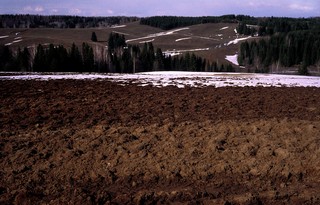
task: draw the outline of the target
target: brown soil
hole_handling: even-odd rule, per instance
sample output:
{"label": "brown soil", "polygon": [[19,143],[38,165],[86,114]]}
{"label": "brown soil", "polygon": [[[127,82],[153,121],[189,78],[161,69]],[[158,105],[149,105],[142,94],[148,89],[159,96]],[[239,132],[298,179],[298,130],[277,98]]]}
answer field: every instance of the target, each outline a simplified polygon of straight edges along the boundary
{"label": "brown soil", "polygon": [[132,85],[122,86],[106,81],[57,80],[53,81],[0,81],[0,204],[320,204],[320,88],[215,88],[211,87],[181,89],[174,87],[157,88]]}

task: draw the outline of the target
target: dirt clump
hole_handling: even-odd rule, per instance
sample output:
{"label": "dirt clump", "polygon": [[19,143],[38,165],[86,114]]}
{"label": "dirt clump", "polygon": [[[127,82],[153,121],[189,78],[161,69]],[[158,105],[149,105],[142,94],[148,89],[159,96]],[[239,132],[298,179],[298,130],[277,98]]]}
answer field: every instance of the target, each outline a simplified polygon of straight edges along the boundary
{"label": "dirt clump", "polygon": [[230,88],[187,88],[181,89],[174,87],[155,88],[150,86],[142,87],[135,85],[122,86],[106,81],[64,80],[34,81],[0,81],[0,204],[7,204],[193,204],[320,204],[320,88],[266,88],[260,87]]}

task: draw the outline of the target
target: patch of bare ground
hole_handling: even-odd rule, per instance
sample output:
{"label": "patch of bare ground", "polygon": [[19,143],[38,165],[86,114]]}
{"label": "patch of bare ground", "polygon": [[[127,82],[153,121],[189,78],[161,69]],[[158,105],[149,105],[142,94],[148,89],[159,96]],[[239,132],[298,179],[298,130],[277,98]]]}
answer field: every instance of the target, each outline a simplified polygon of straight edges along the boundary
{"label": "patch of bare ground", "polygon": [[189,204],[320,204],[320,108],[320,88],[216,88],[210,87],[181,89],[174,87],[157,88],[132,85],[122,86],[105,81],[57,80],[53,81],[0,81],[0,200],[1,204]]}

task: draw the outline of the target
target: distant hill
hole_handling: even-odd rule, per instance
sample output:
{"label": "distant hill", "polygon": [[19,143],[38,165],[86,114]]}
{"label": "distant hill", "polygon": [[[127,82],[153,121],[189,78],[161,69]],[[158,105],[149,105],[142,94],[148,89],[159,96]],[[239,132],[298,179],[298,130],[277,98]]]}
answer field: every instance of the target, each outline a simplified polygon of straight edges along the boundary
{"label": "distant hill", "polygon": [[[182,17],[166,16],[142,18],[132,17],[94,17],[60,16],[14,15],[0,15],[1,22],[0,35],[0,45],[9,47],[13,54],[17,53],[18,48],[27,48],[33,58],[37,47],[40,43],[45,48],[52,44],[57,46],[62,45],[67,49],[71,48],[73,43],[80,48],[84,42],[92,48],[95,61],[106,61],[109,37],[112,32],[124,36],[127,44],[131,46],[138,46],[142,49],[145,43],[153,43],[155,53],[159,47],[165,56],[182,56],[187,53],[193,53],[197,56],[205,59],[209,70],[212,64],[223,65],[231,64],[237,72],[287,72],[297,73],[301,66],[319,73],[320,61],[319,39],[320,23],[320,18],[276,18],[272,17],[258,18],[241,15],[228,15],[217,17]],[[91,38],[94,32],[98,40],[94,43]],[[302,35],[308,36],[307,41],[299,40]],[[287,39],[293,39],[297,46],[293,47],[292,41]],[[299,55],[298,49],[304,54]],[[266,41],[258,43],[262,39]],[[280,34],[281,38],[277,38]]]}

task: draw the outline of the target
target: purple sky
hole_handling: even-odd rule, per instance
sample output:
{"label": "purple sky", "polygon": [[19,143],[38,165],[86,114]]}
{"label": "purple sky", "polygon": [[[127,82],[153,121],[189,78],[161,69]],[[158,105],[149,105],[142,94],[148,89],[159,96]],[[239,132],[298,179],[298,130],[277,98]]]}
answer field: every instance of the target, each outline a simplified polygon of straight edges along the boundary
{"label": "purple sky", "polygon": [[242,14],[254,16],[275,16],[298,17],[309,17],[320,16],[320,0],[242,0],[238,1],[232,0],[0,0],[1,5],[0,10],[0,14],[29,14],[52,15],[69,15],[92,16],[117,16],[121,15],[128,16],[140,16],[138,17],[161,15],[194,16],[217,16],[227,14]]}

